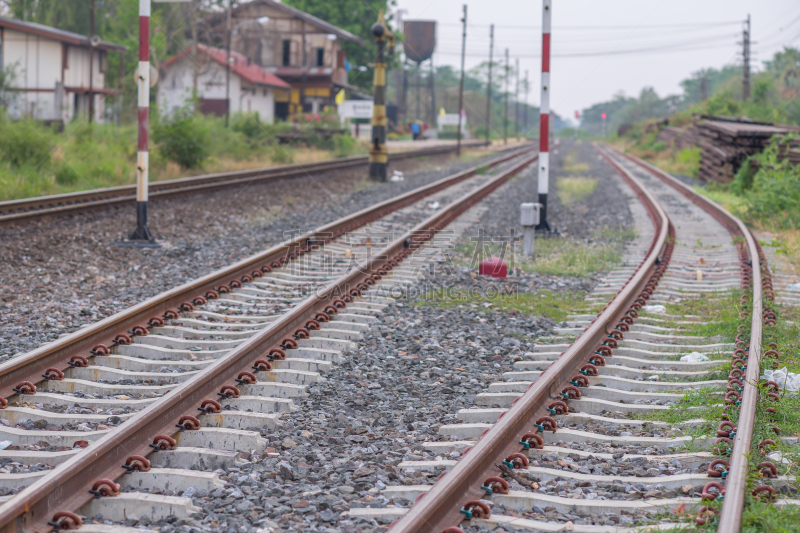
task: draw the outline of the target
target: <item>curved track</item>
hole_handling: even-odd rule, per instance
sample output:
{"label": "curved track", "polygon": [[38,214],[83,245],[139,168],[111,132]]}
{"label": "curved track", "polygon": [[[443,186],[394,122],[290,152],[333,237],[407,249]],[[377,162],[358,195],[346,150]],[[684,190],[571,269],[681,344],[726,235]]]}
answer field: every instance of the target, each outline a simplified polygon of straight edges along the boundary
{"label": "curved track", "polygon": [[[610,273],[587,300],[587,307],[603,306],[599,312],[573,316],[561,335],[578,335],[571,344],[545,344],[475,399],[476,407],[458,412],[462,423],[441,427],[440,434],[449,440],[425,443],[426,448],[446,454],[461,451],[461,460],[405,461],[400,468],[442,473],[432,485],[386,487],[382,493],[395,508],[350,510],[353,517],[398,516],[390,532],[457,532],[459,525],[472,531],[507,525],[518,531],[623,531],[637,523],[657,529],[676,527],[675,515],[688,515],[700,525],[721,516],[720,531],[739,531],[745,497],[760,367],[762,315],[762,270],[750,268],[754,259],[758,265],[759,249],[751,234],[739,220],[656,168],[617,152],[598,150],[628,183],[646,211],[649,224],[640,223],[639,238],[627,251],[625,269]],[[638,419],[641,415],[670,408],[687,388],[717,388],[717,397],[729,404],[727,418],[736,422],[719,424],[718,438],[708,437],[693,444],[708,451],[686,452],[680,450],[693,439],[678,426]],[[743,322],[735,345],[688,333],[704,316],[668,316],[656,307],[689,298],[715,298],[717,293],[740,289],[745,293],[741,300]],[[744,356],[747,382],[732,372],[728,380],[706,378],[732,358],[736,367]],[[705,361],[678,362],[679,354],[696,351]],[[725,437],[733,437],[731,459],[726,461]],[[686,424],[714,424],[720,421],[689,420]],[[719,486],[725,494],[722,511],[718,505]],[[416,501],[409,510],[402,508],[402,501]],[[737,404],[731,390],[742,399]]]}

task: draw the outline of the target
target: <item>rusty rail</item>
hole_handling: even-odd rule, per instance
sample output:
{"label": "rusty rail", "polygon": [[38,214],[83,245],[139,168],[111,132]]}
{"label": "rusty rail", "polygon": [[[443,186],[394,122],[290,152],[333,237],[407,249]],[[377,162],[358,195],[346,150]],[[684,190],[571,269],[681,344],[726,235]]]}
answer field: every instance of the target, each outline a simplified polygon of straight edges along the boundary
{"label": "rusty rail", "polygon": [[[297,253],[298,248],[310,242],[323,242],[461,181],[474,175],[478,167],[473,167],[360,211],[314,230],[300,235],[262,252],[155,296],[143,302],[71,334],[53,343],[44,345],[22,356],[0,364],[0,396],[5,397],[15,394],[14,387],[22,381],[40,382],[47,368],[54,367],[64,370],[70,368],[69,363],[72,356],[89,353],[97,344],[111,345],[116,334],[126,331],[137,325],[146,324],[151,317],[160,316],[168,309],[178,307],[185,302],[191,302],[233,279],[237,280],[266,265],[285,262]],[[491,160],[487,164],[492,167],[533,149],[525,149],[509,152]]]}
{"label": "rusty rail", "polygon": [[133,455],[145,455],[152,451],[150,444],[154,435],[174,433],[175,425],[182,415],[196,410],[203,400],[215,397],[221,386],[233,384],[238,372],[249,369],[254,360],[276,348],[311,317],[330,308],[334,301],[341,307],[347,305],[336,298],[343,294],[348,295],[353,287],[363,290],[376,281],[376,273],[391,261],[400,262],[445,225],[537,159],[538,155],[530,155],[430,217],[397,239],[371,258],[364,261],[350,272],[308,298],[259,333],[135,416],[117,429],[97,441],[84,453],[78,454],[0,507],[0,532],[45,532],[53,528],[47,523],[57,511],[78,509],[93,497],[89,490],[96,479],[116,479],[125,473],[123,466],[127,458]]}
{"label": "rusty rail", "polygon": [[461,509],[467,501],[480,499],[485,493],[481,486],[484,480],[499,473],[498,464],[509,455],[521,451],[520,441],[526,434],[538,431],[535,422],[548,414],[548,403],[562,398],[556,394],[565,387],[599,345],[608,340],[609,330],[613,330],[644,288],[657,269],[659,257],[666,248],[670,223],[666,214],[647,190],[628,172],[624,176],[646,205],[656,227],[656,231],[648,253],[631,278],[602,312],[569,348],[530,387],[482,438],[401,518],[390,528],[392,533],[438,533],[461,522],[463,517]]}
{"label": "rusty rail", "polygon": [[741,529],[747,484],[747,479],[759,391],[762,333],[763,296],[760,262],[757,244],[752,234],[741,220],[730,213],[718,204],[707,198],[660,169],[632,155],[614,150],[618,154],[627,158],[678,190],[698,205],[710,213],[734,234],[744,239],[752,273],[753,307],[752,311],[748,360],[736,432],[731,453],[729,471],[725,481],[725,491],[718,529],[718,533],[738,533]]}
{"label": "rusty rail", "polygon": [[[267,180],[271,181],[304,176],[335,170],[360,167],[367,164],[367,156],[355,156],[316,162],[284,165],[248,170],[212,174],[160,181],[150,183],[150,197],[154,198],[213,189]],[[87,209],[136,202],[136,185],[126,185],[115,187],[0,202],[0,223],[9,222]],[[390,162],[409,158],[444,154],[455,151],[455,146],[440,146],[390,154]],[[470,143],[471,147],[485,146],[481,140]]]}

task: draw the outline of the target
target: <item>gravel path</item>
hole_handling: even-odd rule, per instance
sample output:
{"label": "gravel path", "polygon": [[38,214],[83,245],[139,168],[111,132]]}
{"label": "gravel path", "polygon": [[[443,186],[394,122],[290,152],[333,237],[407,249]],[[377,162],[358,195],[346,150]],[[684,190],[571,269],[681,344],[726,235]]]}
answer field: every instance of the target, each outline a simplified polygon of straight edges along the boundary
{"label": "gravel path", "polygon": [[432,157],[422,161],[402,161],[398,167],[406,172],[405,181],[372,186],[364,180],[363,171],[340,171],[324,177],[317,176],[274,183],[258,183],[234,189],[222,189],[206,195],[190,195],[152,201],[149,226],[165,246],[157,251],[114,247],[112,243],[125,238],[136,224],[131,207],[100,210],[0,227],[0,362],[110,315],[172,287],[205,274],[284,240],[285,232],[317,226],[451,174],[497,155],[494,151],[476,161],[458,162],[451,156]]}
{"label": "gravel path", "polygon": [[[612,167],[599,160],[599,156],[588,142],[563,140],[551,152],[550,193],[548,199],[548,221],[561,235],[581,239],[597,238],[593,231],[602,228],[618,229],[631,226],[633,221],[627,201],[623,200],[619,177]],[[522,231],[519,221],[519,204],[527,202],[538,202],[537,184],[537,171],[535,167],[523,173],[502,189],[501,194],[495,195],[485,201],[487,210],[480,222],[488,237],[509,235],[512,227],[519,236]],[[584,199],[569,206],[563,205],[558,194],[558,177],[590,177],[598,179],[598,185],[594,192]],[[589,170],[582,172],[569,172],[564,169],[564,158],[571,153],[577,154],[577,162],[589,164]]]}

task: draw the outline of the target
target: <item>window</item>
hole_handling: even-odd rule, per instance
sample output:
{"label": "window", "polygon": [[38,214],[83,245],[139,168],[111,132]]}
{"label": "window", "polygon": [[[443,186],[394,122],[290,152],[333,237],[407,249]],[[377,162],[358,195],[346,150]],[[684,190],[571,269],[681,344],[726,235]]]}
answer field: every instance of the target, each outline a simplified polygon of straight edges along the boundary
{"label": "window", "polygon": [[105,51],[101,51],[100,53],[99,51],[99,71],[102,73],[107,73],[108,69],[108,57],[106,52]]}
{"label": "window", "polygon": [[319,67],[323,67],[324,65],[324,49],[322,48],[317,48],[316,53],[316,66]]}
{"label": "window", "polygon": [[282,45],[282,66],[290,66],[291,42],[290,40],[283,40]]}
{"label": "window", "polygon": [[267,95],[267,89],[265,89],[267,88],[263,89],[263,96],[266,97]]}

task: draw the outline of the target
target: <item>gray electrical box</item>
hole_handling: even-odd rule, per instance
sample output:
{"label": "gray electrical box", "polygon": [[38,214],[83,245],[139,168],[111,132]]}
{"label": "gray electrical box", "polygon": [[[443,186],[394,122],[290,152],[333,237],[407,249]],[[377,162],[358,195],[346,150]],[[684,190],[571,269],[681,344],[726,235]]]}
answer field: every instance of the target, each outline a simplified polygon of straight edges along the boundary
{"label": "gray electrical box", "polygon": [[520,205],[520,224],[524,227],[535,226],[539,224],[540,220],[540,209],[543,205],[539,203],[524,203]]}

